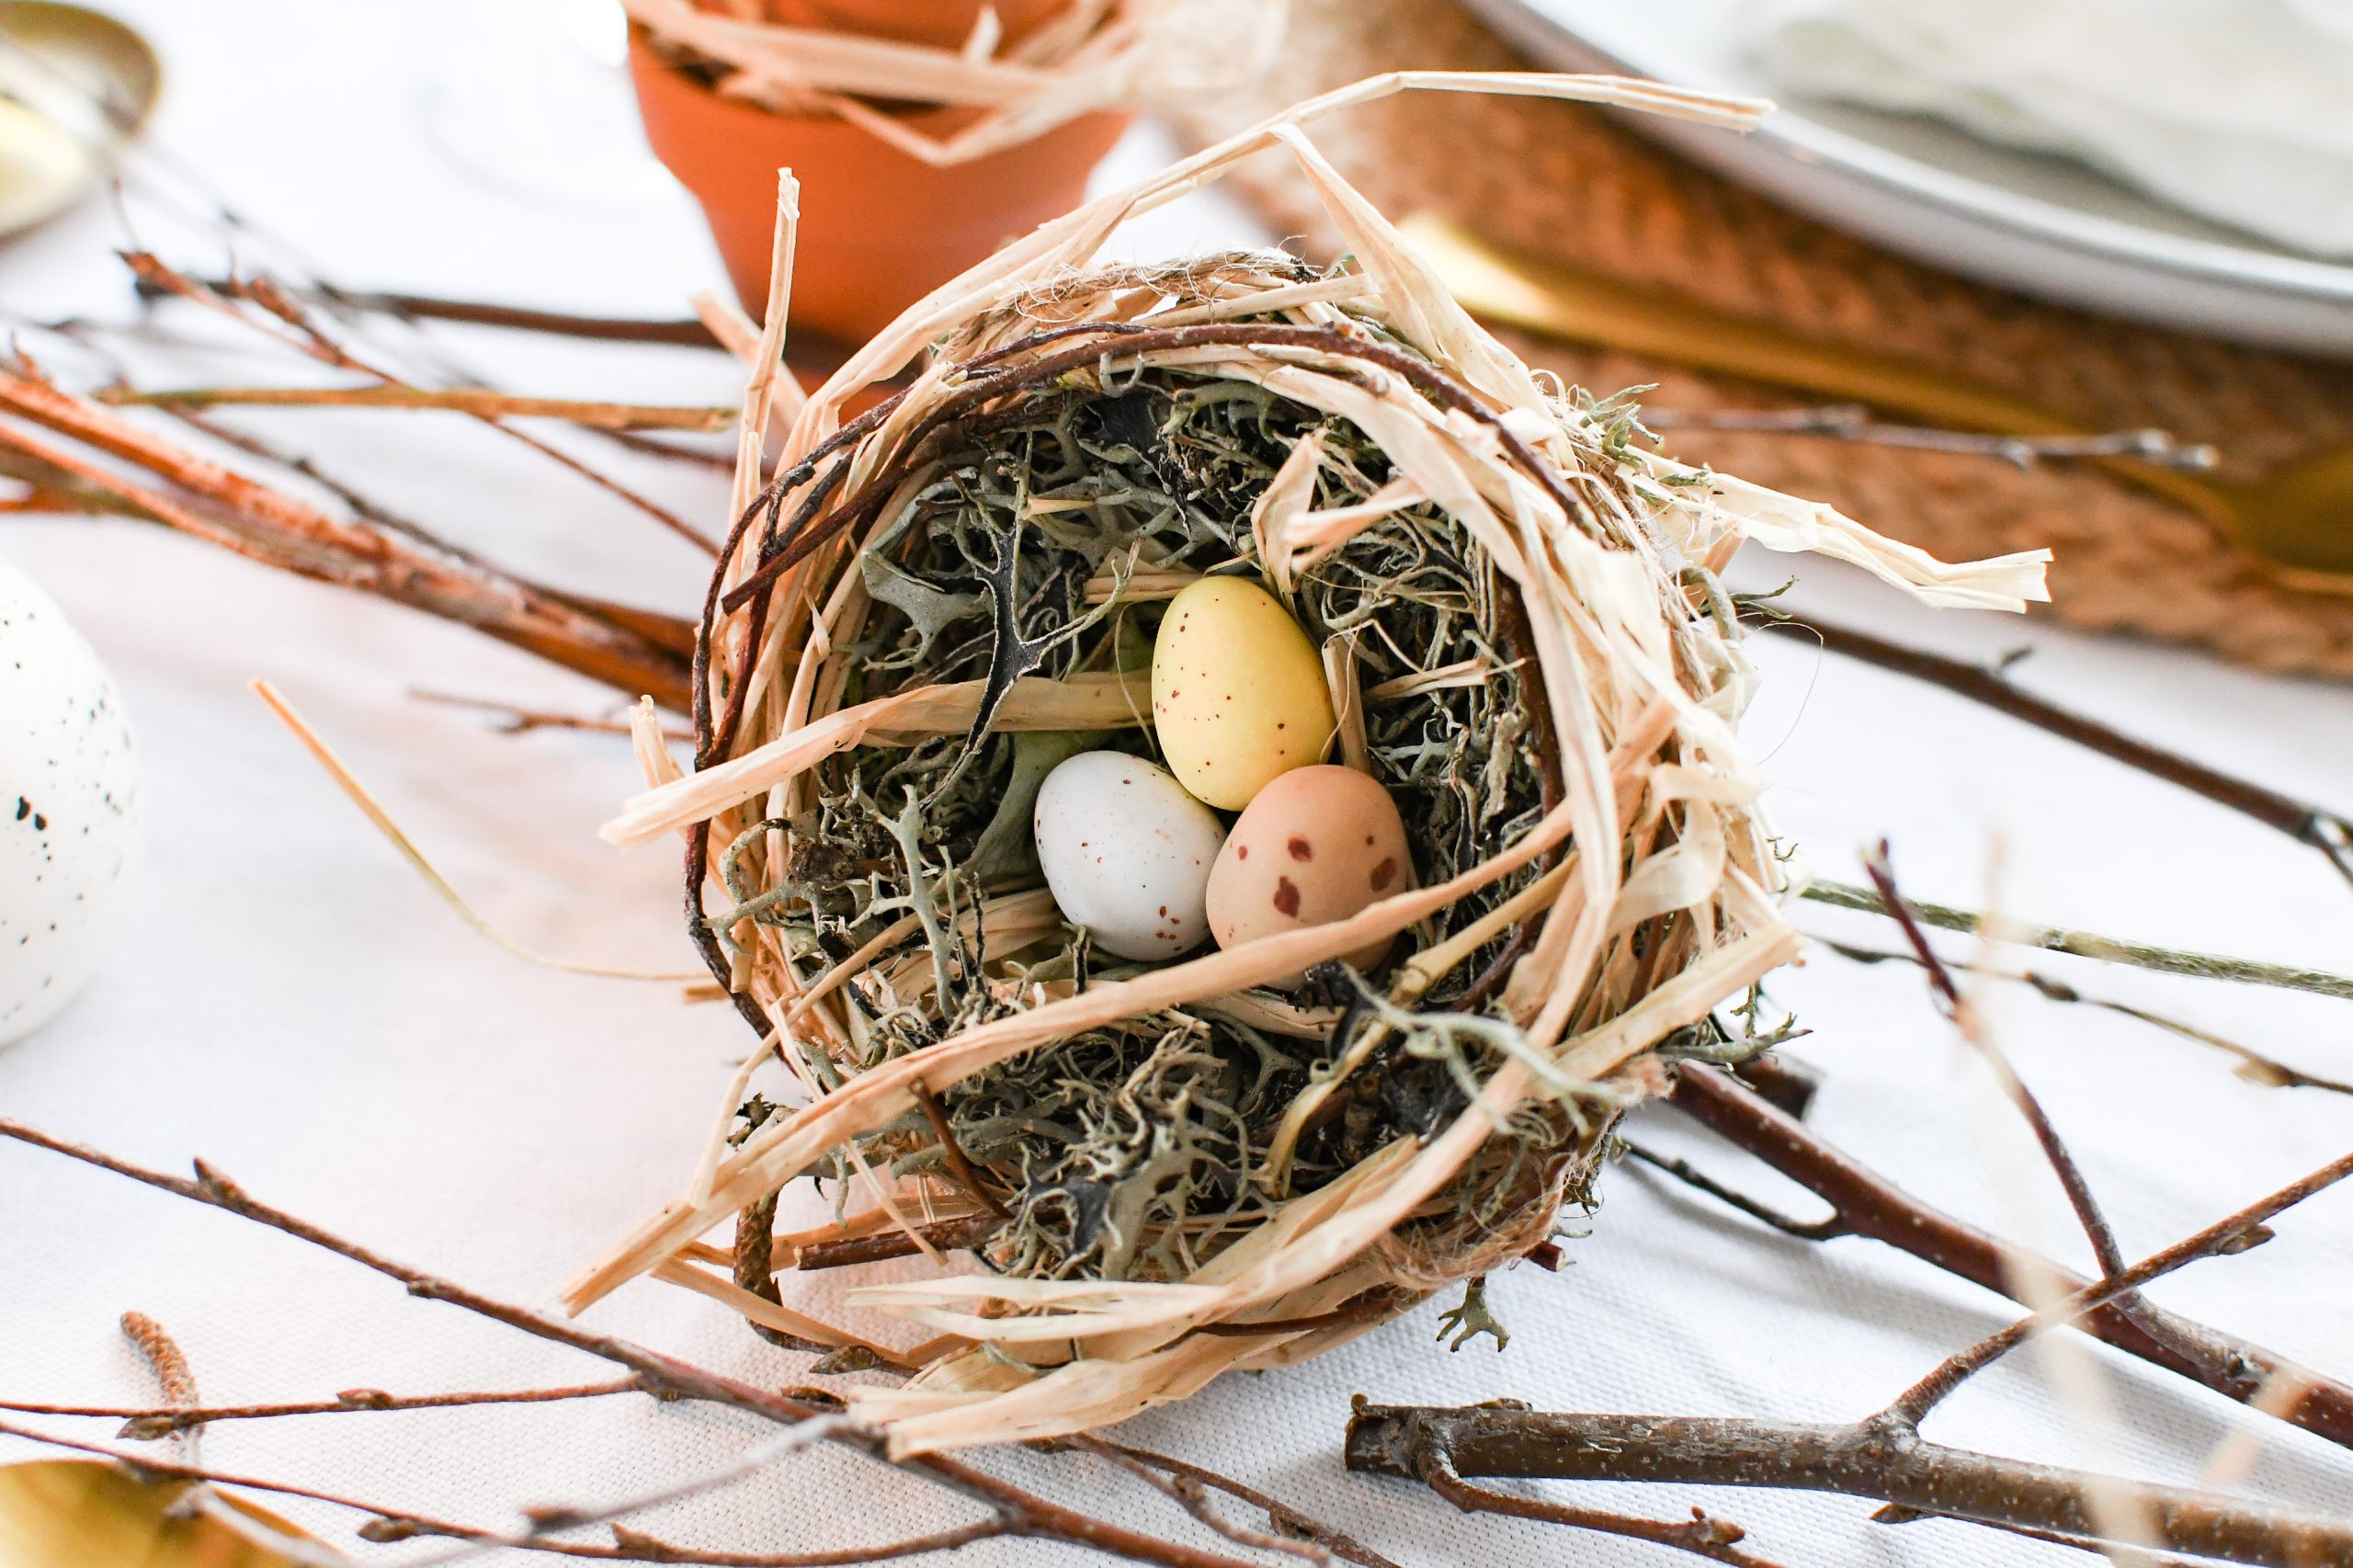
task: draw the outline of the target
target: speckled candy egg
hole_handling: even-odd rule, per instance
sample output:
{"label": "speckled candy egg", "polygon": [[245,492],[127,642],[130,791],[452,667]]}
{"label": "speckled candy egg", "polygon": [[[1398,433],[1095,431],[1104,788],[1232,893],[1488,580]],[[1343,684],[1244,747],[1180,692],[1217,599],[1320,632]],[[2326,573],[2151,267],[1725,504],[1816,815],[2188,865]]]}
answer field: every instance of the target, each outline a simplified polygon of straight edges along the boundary
{"label": "speckled candy egg", "polygon": [[1200,944],[1209,929],[1204,902],[1206,883],[1224,835],[1223,824],[1166,770],[1147,760],[1114,751],[1079,753],[1057,766],[1040,786],[1032,817],[1039,858],[1050,889],[1067,921],[1087,928],[1097,948],[1120,958],[1142,960],[1172,959]]}
{"label": "speckled candy egg", "polygon": [[[1413,869],[1401,815],[1388,790],[1368,775],[1345,766],[1317,765],[1288,771],[1260,790],[1234,825],[1211,873],[1205,899],[1211,928],[1221,947],[1231,948],[1276,933],[1343,920],[1413,884]],[[1339,956],[1361,971],[1384,959],[1394,937],[1383,937]],[[1284,988],[1298,983],[1303,974],[1295,972],[1272,983]]]}
{"label": "speckled candy egg", "polygon": [[130,732],[113,683],[95,653],[55,603],[5,561],[0,559],[0,1044],[25,1037],[54,1016],[90,977],[126,905],[140,840],[140,777]]}
{"label": "speckled candy egg", "polygon": [[1198,798],[1222,809],[1241,811],[1273,778],[1320,760],[1336,727],[1328,686],[1313,645],[1279,601],[1256,584],[1238,577],[1216,575],[1190,585],[1170,602],[1157,633],[1152,669],[1153,710],[1161,748],[1176,778]]}

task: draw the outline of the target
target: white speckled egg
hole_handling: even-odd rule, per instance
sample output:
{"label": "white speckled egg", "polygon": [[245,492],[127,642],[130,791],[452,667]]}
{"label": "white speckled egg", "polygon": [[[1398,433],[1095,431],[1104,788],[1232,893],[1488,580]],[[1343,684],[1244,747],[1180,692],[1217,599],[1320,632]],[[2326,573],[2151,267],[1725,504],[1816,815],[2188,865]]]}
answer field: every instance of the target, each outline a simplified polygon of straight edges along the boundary
{"label": "white speckled egg", "polygon": [[104,665],[55,603],[6,561],[0,559],[0,1044],[23,1038],[60,1011],[94,972],[128,902],[141,839],[141,780],[131,737],[119,696]]}
{"label": "white speckled egg", "polygon": [[1204,890],[1225,834],[1222,821],[1158,765],[1122,753],[1095,750],[1072,756],[1054,768],[1040,787],[1032,818],[1039,857],[1049,887],[1067,921],[1087,928],[1097,947],[1120,958],[1142,960],[1176,958],[1200,943],[1208,933]]}

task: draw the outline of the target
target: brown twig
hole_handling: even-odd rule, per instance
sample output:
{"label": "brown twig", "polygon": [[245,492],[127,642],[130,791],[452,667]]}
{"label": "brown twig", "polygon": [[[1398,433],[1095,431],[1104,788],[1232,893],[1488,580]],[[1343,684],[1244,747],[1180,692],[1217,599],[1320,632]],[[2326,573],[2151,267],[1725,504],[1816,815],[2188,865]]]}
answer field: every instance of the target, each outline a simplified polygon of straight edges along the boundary
{"label": "brown twig", "polygon": [[[2353,1175],[2350,1153],[2043,1310],[2032,1312],[1948,1358],[1874,1416],[1844,1426],[1679,1418],[1536,1415],[1516,1402],[1454,1411],[1368,1407],[1360,1399],[1347,1438],[1348,1468],[1411,1476],[1459,1506],[1629,1534],[1620,1517],[1513,1497],[1470,1486],[1461,1475],[1677,1482],[1821,1490],[1886,1500],[1901,1518],[1918,1514],[1960,1519],[2087,1546],[2105,1537],[2103,1498],[2129,1501],[2160,1544],[2185,1551],[2286,1568],[2353,1558],[2353,1524],[2243,1504],[2234,1499],[2040,1466],[1924,1442],[1919,1423],[1969,1378],[2035,1335],[2128,1298],[2146,1284],[2199,1260],[2239,1253],[2270,1236],[2266,1221]],[[1740,1532],[1689,1539],[1686,1527],[1651,1525],[1665,1535],[1648,1537],[1729,1562],[1754,1563],[1731,1547]]]}
{"label": "brown twig", "polygon": [[345,504],[356,517],[381,528],[404,537],[438,553],[445,554],[492,572],[498,570],[483,557],[445,536],[389,507],[324,470],[314,460],[193,410],[168,410],[172,416],[183,425],[239,451],[283,468],[328,492]]}
{"label": "brown twig", "polygon": [[666,429],[705,433],[723,428],[736,416],[732,408],[622,403],[511,394],[483,388],[426,389],[388,381],[356,387],[203,387],[150,390],[118,387],[102,388],[93,394],[97,401],[112,405],[203,410],[230,406],[313,407],[437,410],[462,413],[479,418],[530,417],[553,419],[588,428],[611,431]]}
{"label": "brown twig", "polygon": [[[597,1334],[478,1292],[453,1281],[390,1259],[291,1214],[255,1200],[222,1174],[199,1160],[192,1180],[150,1170],[0,1116],[0,1137],[32,1145],[261,1224],[361,1265],[400,1283],[415,1298],[445,1302],[537,1337],[595,1356],[631,1370],[650,1393],[716,1403],[788,1425],[812,1420],[822,1413],[809,1403],[764,1390],[609,1335]],[[972,1499],[1006,1521],[1006,1533],[1064,1542],[1167,1568],[1247,1568],[1240,1560],[1142,1534],[1072,1510],[947,1456],[924,1454],[898,1467]],[[859,1427],[841,1426],[828,1429],[824,1439],[882,1462],[881,1439]],[[74,1444],[86,1451],[108,1452],[85,1444]]]}
{"label": "brown twig", "polygon": [[734,465],[733,457],[725,453],[676,444],[644,433],[631,431],[602,431],[601,435],[607,439],[628,449],[665,460],[684,463],[724,472],[732,472]]}
{"label": "brown twig", "polygon": [[1620,1143],[1627,1154],[1642,1164],[1656,1169],[1786,1234],[1808,1242],[1824,1242],[1854,1233],[1836,1213],[1819,1221],[1804,1222],[1710,1176],[1684,1159],[1660,1155],[1620,1136]]}
{"label": "brown twig", "polygon": [[[633,733],[631,722],[624,719],[570,713],[528,708],[500,700],[413,687],[408,695],[419,701],[498,715],[505,721],[496,727],[503,733],[518,734],[548,729],[625,735]],[[691,743],[692,733],[680,730],[665,730],[665,739]]]}
{"label": "brown twig", "polygon": [[2142,740],[2018,688],[2000,670],[1915,649],[1812,616],[1796,617],[1760,609],[1749,621],[1757,630],[1815,640],[1829,651],[1932,684],[2190,791],[2318,849],[2348,881],[2353,883],[2353,821]]}
{"label": "brown twig", "polygon": [[2029,1338],[2059,1324],[2074,1323],[2086,1313],[2195,1261],[2243,1252],[2270,1237],[2265,1221],[2353,1175],[2353,1154],[2348,1154],[2250,1204],[2136,1264],[2115,1271],[2046,1309],[2033,1312],[1950,1358],[1896,1399],[1886,1413],[1916,1426],[1933,1407],[1972,1376]]}
{"label": "brown twig", "polygon": [[1450,1461],[1433,1456],[1419,1477],[1438,1494],[1463,1511],[1491,1513],[1646,1541],[1742,1568],[1779,1568],[1770,1561],[1739,1550],[1737,1543],[1746,1538],[1744,1528],[1711,1517],[1695,1507],[1689,1521],[1666,1521],[1518,1497],[1473,1485],[1458,1474]]}
{"label": "brown twig", "polygon": [[[1669,1103],[1829,1203],[1849,1233],[1889,1244],[1972,1283],[2016,1300],[2008,1271],[2014,1250],[1999,1239],[1904,1193],[1722,1072],[1689,1063],[1678,1065]],[[2283,1418],[2341,1446],[2353,1449],[2353,1389],[2261,1347],[2143,1301],[2130,1316],[2106,1305],[2087,1313],[2081,1326],[2108,1344],[2248,1404],[2274,1376],[2302,1381],[2303,1394]],[[2046,1261],[2045,1267],[2063,1290],[2081,1290],[2086,1282]]]}
{"label": "brown twig", "polygon": [[[439,320],[597,340],[661,344],[717,349],[723,347],[698,319],[654,319],[594,316],[392,291],[357,290],[320,284],[292,290],[295,296],[343,308],[422,320]],[[151,301],[184,297],[181,292],[142,276],[134,284],[139,296]],[[201,288],[216,293],[230,293],[239,286],[236,279],[224,278],[193,279]]]}
{"label": "brown twig", "polygon": [[[369,377],[388,386],[404,386],[398,376],[354,355],[346,345],[318,325],[290,293],[267,278],[236,281],[232,289],[216,292],[188,278],[149,252],[125,252],[124,258],[141,278],[181,297],[207,304],[249,328],[262,324],[237,305],[248,301],[290,330],[290,334],[265,328],[269,335],[322,364]],[[641,494],[493,414],[473,413],[472,417],[576,473],[646,515],[669,531],[710,553],[716,552],[713,542],[672,512]]]}
{"label": "brown twig", "polygon": [[1172,1500],[1208,1529],[1239,1546],[1292,1556],[1320,1564],[1329,1561],[1326,1552],[1318,1545],[1249,1528],[1225,1518],[1210,1504],[1204,1485],[1191,1477],[1170,1473],[1116,1446],[1089,1437],[1068,1438],[1065,1451],[1086,1452],[1129,1472]]}
{"label": "brown twig", "polygon": [[1265,1513],[1272,1528],[1319,1546],[1334,1555],[1365,1568],[1399,1568],[1395,1562],[1345,1533],[1236,1480],[1168,1455],[1091,1436],[1083,1439],[1048,1439],[1035,1446],[1050,1450],[1070,1441],[1083,1441],[1092,1449],[1110,1450],[1131,1461],[1157,1469],[1176,1480],[1219,1490]]}
{"label": "brown twig", "polygon": [[809,1244],[797,1251],[793,1267],[802,1270],[815,1270],[855,1266],[911,1256],[922,1250],[915,1237],[941,1251],[955,1251],[978,1246],[1003,1227],[997,1214],[984,1212],[916,1224],[912,1234],[896,1227],[867,1236]]}
{"label": "brown twig", "polygon": [[280,569],[408,605],[487,633],[634,696],[647,693],[676,710],[688,703],[688,662],[631,628],[468,560],[423,550],[380,529],[331,517],[236,472],[172,445],[110,411],[68,394],[36,376],[0,367],[0,412],[132,465],[186,493],[192,500],[130,476],[22,426],[0,423],[0,442],[69,472],[160,523]]}
{"label": "brown twig", "polygon": [[2214,1494],[2138,1483],[1930,1443],[1901,1422],[1881,1416],[1848,1424],[1787,1423],[1738,1419],[1540,1413],[1513,1403],[1446,1410],[1359,1404],[1348,1426],[1346,1460],[1351,1470],[1418,1479],[1471,1476],[1689,1483],[1818,1491],[1883,1500],[1924,1514],[2041,1529],[2087,1540],[2101,1537],[2086,1500],[2097,1488],[2123,1488],[2146,1505],[2157,1544],[2176,1551],[2278,1568],[2353,1560],[2353,1523],[2248,1504]]}
{"label": "brown twig", "polygon": [[1008,1218],[1010,1213],[989,1190],[964,1153],[940,1104],[917,1077],[911,1085],[911,1092],[932,1129],[943,1160],[952,1176],[974,1200],[980,1203],[997,1220]]}
{"label": "brown twig", "polygon": [[[371,1503],[349,1495],[252,1475],[165,1460],[0,1421],[0,1435],[110,1460],[137,1474],[295,1496],[371,1516],[358,1533],[378,1544],[426,1536],[587,1560],[698,1564],[711,1568],[840,1568],[957,1548],[982,1540],[1023,1533],[1002,1517],[872,1548],[847,1548],[811,1553],[765,1553],[714,1551],[674,1546],[615,1526],[616,1545],[602,1547],[479,1528]],[[1248,1568],[1235,1560],[1215,1559],[1234,1568]],[[334,1553],[321,1561],[340,1563],[346,1559]],[[296,1543],[275,1539],[281,1551]]]}
{"label": "brown twig", "polygon": [[[2353,1001],[2353,976],[2327,971],[2161,947],[2084,931],[2005,922],[2003,937],[2011,945],[2204,980],[2263,985]],[[1801,896],[1811,902],[1880,915],[1890,914],[1884,902],[1872,889],[1818,878],[1802,889]],[[1985,918],[1983,913],[1916,899],[1908,901],[1912,914],[1920,924],[1957,933],[1973,933]]]}
{"label": "brown twig", "polygon": [[1964,1040],[1987,1062],[2003,1091],[2028,1123],[2089,1240],[2103,1278],[2113,1278],[2125,1270],[2125,1260],[2112,1229],[2081,1169],[2036,1096],[2026,1085],[1998,1044],[1972,1014],[1969,1004],[1895,883],[1888,842],[1883,839],[1864,858],[1865,870],[1889,913],[1903,932],[1947,1013]]}
{"label": "brown twig", "polygon": [[[294,294],[344,310],[388,315],[412,323],[436,321],[599,341],[660,345],[723,350],[727,347],[699,318],[626,318],[562,312],[399,291],[356,290],[319,280]],[[797,371],[821,379],[848,358],[857,346],[796,324],[785,357]],[[154,300],[176,296],[142,278],[135,285],[142,298]],[[229,278],[199,279],[202,286],[220,292],[234,286]]]}
{"label": "brown twig", "polygon": [[[2012,971],[1974,964],[1947,957],[1944,961],[1949,968],[2029,986],[2049,1001],[2112,1012],[2232,1056],[2240,1062],[2237,1076],[2270,1087],[2306,1087],[2353,1096],[2353,1083],[2320,1076],[2183,1020],[2131,1004],[2089,994],[2055,977],[2035,970]],[[1819,946],[1858,963],[1918,962],[1913,954],[1814,937]]]}
{"label": "brown twig", "polygon": [[2126,458],[2188,472],[2209,472],[2220,461],[2216,448],[2204,444],[2182,445],[2162,428],[2143,428],[2079,436],[2010,436],[1881,422],[1862,404],[1836,404],[1792,409],[1682,411],[1644,406],[1641,421],[1654,430],[1694,429],[1816,435],[1864,444],[1996,458],[2025,470],[2043,460]]}
{"label": "brown twig", "polygon": [[180,1430],[222,1421],[384,1411],[430,1409],[494,1404],[548,1403],[644,1391],[635,1376],[602,1382],[535,1390],[463,1392],[431,1395],[394,1396],[379,1390],[360,1388],[345,1391],[325,1401],[208,1406],[174,1403],[161,1407],[49,1403],[0,1401],[0,1409],[22,1415],[120,1419],[125,1424],[116,1436],[131,1440],[155,1440]]}

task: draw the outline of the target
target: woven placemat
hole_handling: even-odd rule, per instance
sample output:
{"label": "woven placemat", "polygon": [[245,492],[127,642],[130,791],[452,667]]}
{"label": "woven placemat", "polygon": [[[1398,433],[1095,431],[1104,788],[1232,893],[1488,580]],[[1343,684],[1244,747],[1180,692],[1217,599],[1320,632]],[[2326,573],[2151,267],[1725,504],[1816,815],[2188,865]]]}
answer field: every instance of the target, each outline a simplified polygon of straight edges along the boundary
{"label": "woven placemat", "polygon": [[[1665,293],[1862,353],[1891,356],[2038,405],[2091,430],[2154,426],[2222,449],[2221,479],[2252,480],[2353,445],[2353,369],[2101,318],[1953,278],[1790,213],[1625,131],[1604,111],[1531,99],[1411,93],[1348,112],[1316,127],[1317,146],[1392,218],[1433,211],[1512,249],[1566,261],[1588,275]],[[2353,677],[2353,597],[2291,587],[2193,510],[2091,467],[2049,462],[2023,471],[1997,458],[1872,447],[1820,436],[1677,430],[1668,438],[1676,454],[1821,501],[1950,559],[2044,545],[2055,551],[2051,613],[2069,623],[2196,643],[2264,668]],[[1191,104],[1176,118],[1181,136],[1201,145],[1299,99],[1388,69],[1518,69],[1525,62],[1450,0],[1291,0],[1292,33],[1280,62],[1248,90]],[[1799,406],[1821,401],[1640,356],[1508,335],[1529,358],[1597,392],[1657,382],[1645,405],[1681,411]],[[1266,157],[1240,173],[1241,190],[1271,226],[1329,256],[1336,242],[1310,189],[1290,166]]]}

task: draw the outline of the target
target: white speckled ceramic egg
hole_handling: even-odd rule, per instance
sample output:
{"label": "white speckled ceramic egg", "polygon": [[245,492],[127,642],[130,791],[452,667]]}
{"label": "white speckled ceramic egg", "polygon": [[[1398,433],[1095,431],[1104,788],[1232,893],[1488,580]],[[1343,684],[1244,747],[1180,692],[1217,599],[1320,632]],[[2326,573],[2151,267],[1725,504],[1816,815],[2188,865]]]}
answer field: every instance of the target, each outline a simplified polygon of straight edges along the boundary
{"label": "white speckled ceramic egg", "polygon": [[1224,836],[1223,824],[1165,770],[1151,762],[1119,752],[1095,751],[1074,756],[1055,767],[1040,787],[1032,818],[1040,860],[1051,892],[1067,921],[1087,928],[1097,947],[1120,958],[1142,960],[1176,958],[1199,944],[1209,932],[1204,899],[1208,878]]}
{"label": "white speckled ceramic egg", "polygon": [[131,737],[119,696],[104,665],[55,603],[6,561],[0,559],[0,1044],[20,1039],[46,1022],[66,1004],[92,974],[127,904],[140,845],[141,780]]}

